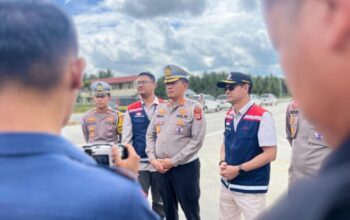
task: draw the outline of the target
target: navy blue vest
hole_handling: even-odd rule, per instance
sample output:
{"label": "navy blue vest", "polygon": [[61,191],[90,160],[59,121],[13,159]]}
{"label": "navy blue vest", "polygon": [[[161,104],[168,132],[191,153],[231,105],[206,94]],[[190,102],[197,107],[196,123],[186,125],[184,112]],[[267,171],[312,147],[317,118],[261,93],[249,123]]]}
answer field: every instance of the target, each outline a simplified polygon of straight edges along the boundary
{"label": "navy blue vest", "polygon": [[144,110],[140,101],[137,102],[132,104],[128,106],[128,111],[130,115],[132,126],[133,137],[132,140],[132,144],[136,151],[138,155],[142,158],[147,158],[147,154],[145,153],[146,141],[146,134],[150,121],[147,116],[146,112]]}
{"label": "navy blue vest", "polygon": [[[250,108],[245,115],[243,115],[237,126],[236,132],[234,129],[234,125],[233,110],[228,111],[225,121],[225,161],[230,165],[239,165],[252,159],[263,152],[258,142],[258,133],[261,117],[266,110],[254,104]],[[248,193],[266,193],[268,188],[270,172],[270,163],[264,166],[237,176],[237,177],[230,181],[222,179],[222,183],[229,189],[233,191]]]}

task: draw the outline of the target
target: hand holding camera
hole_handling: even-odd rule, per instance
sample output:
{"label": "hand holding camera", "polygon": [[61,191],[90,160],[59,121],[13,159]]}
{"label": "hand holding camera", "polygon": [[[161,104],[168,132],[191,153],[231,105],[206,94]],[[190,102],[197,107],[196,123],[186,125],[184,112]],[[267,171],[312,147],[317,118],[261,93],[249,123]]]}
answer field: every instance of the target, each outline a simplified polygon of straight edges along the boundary
{"label": "hand holding camera", "polygon": [[124,168],[136,175],[138,175],[138,171],[140,158],[137,154],[132,146],[128,144],[124,145],[120,144],[114,145],[110,143],[96,143],[83,146],[84,151],[93,158],[95,159],[98,164],[105,166],[115,166]]}
{"label": "hand holding camera", "polygon": [[112,149],[112,157],[114,160],[114,165],[118,167],[122,167],[130,171],[136,175],[138,175],[138,173],[140,158],[134,149],[130,144],[125,144],[127,145],[124,145],[128,154],[128,157],[125,159],[124,160],[122,156],[121,158],[120,152],[117,147],[113,146]]}

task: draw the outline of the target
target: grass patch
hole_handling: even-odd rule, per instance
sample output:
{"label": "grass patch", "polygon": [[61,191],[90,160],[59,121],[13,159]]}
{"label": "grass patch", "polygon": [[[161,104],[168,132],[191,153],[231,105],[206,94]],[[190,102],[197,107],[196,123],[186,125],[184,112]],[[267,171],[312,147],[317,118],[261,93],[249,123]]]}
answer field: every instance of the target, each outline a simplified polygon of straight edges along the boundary
{"label": "grass patch", "polygon": [[85,105],[79,104],[77,104],[74,106],[73,113],[84,113],[93,108],[94,108],[94,106],[90,104]]}

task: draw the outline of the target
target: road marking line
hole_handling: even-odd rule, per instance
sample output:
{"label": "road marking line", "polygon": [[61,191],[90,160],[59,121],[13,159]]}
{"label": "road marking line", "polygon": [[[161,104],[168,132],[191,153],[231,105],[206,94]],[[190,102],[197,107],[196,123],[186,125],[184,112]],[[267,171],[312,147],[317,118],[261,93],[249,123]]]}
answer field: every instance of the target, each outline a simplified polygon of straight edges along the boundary
{"label": "road marking line", "polygon": [[221,131],[212,133],[206,135],[205,137],[208,137],[215,136],[219,134],[223,134],[224,131]]}

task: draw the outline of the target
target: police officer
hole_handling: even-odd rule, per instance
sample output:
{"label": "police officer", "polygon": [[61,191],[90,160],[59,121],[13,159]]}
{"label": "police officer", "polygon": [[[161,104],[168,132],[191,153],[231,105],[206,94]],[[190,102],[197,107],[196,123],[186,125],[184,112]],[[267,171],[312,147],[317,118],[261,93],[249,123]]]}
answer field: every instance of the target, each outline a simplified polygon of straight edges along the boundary
{"label": "police officer", "polygon": [[166,220],[174,220],[178,219],[178,204],[179,202],[188,220],[200,219],[199,208],[199,203],[200,191],[199,184],[200,164],[198,156],[198,152],[202,146],[205,135],[206,125],[202,107],[199,103],[189,100],[184,97],[185,92],[188,87],[188,73],[180,67],[173,65],[166,65],[164,69],[166,89],[167,94],[170,100],[166,103],[160,103],[150,124],[147,133],[147,143],[146,152],[151,163],[160,174],[161,186],[160,190],[164,204]]}
{"label": "police officer", "polygon": [[289,187],[297,181],[304,177],[308,177],[316,175],[321,166],[321,165],[325,158],[330,152],[330,150],[325,142],[323,135],[313,126],[307,121],[301,113],[297,103],[295,100],[292,100],[290,104],[288,105],[286,115],[286,128],[287,138],[292,148],[291,164],[289,170]]}
{"label": "police officer", "polygon": [[219,220],[240,219],[242,212],[247,220],[255,219],[258,214],[264,210],[266,202],[265,195],[268,189],[270,174],[270,162],[275,160],[277,142],[275,126],[271,113],[250,101],[250,95],[253,86],[252,81],[249,75],[237,72],[232,72],[227,79],[217,83],[218,88],[224,88],[226,92],[228,102],[233,106],[226,114],[225,121],[224,142],[221,147],[221,160],[219,164],[222,185],[220,196],[220,203]]}
{"label": "police officer", "polygon": [[111,88],[109,84],[102,81],[98,81],[91,84],[91,89],[93,92],[94,100],[96,108],[85,113],[81,120],[81,125],[84,136],[87,143],[106,142],[113,142],[115,143],[120,142],[121,132],[118,128],[122,124],[122,120],[121,113],[108,107],[108,103],[110,100],[110,96]]}
{"label": "police officer", "polygon": [[[143,219],[153,220],[157,218],[147,203],[139,185],[122,175],[100,168],[94,160],[60,135],[61,130],[68,120],[77,97],[78,92],[82,85],[82,75],[84,71],[85,61],[78,57],[78,43],[74,25],[71,19],[56,6],[48,1],[26,1],[0,0],[0,101],[3,105],[0,110],[0,219],[23,220],[51,220],[94,219],[113,220],[118,219],[139,220]],[[121,161],[123,165],[138,164],[138,160],[134,161],[129,160],[137,157],[135,152],[129,151],[130,158]]]}
{"label": "police officer", "polygon": [[146,195],[148,195],[149,188],[151,189],[152,197],[152,207],[162,219],[164,216],[164,210],[162,201],[159,190],[159,178],[160,174],[150,165],[145,151],[146,145],[146,134],[150,121],[154,116],[155,111],[157,107],[162,100],[155,96],[156,81],[154,75],[149,72],[141,72],[138,76],[135,82],[138,93],[140,96],[141,100],[130,104],[125,114],[123,125],[123,137],[122,139],[124,144],[132,144],[138,154],[141,158],[139,169],[139,174],[138,179]]}

